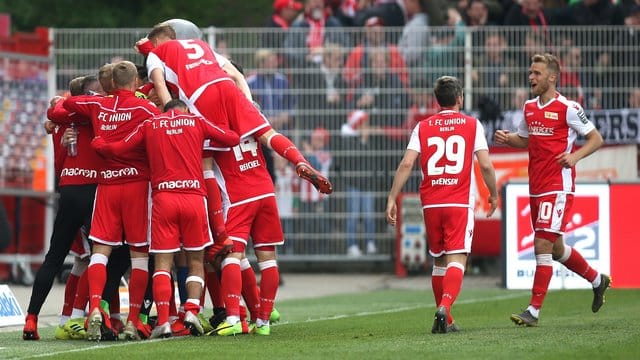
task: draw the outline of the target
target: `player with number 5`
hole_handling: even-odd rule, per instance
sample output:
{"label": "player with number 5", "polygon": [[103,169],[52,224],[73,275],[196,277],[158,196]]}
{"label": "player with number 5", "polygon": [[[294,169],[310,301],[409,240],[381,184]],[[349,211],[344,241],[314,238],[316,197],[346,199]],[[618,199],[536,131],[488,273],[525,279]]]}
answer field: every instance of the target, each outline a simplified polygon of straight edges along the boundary
{"label": "player with number 5", "polygon": [[484,182],[488,188],[490,195],[488,199],[490,206],[487,216],[491,216],[495,210],[498,202],[495,173],[489,154],[483,126],[477,119],[459,112],[463,102],[463,92],[461,83],[456,77],[444,76],[437,79],[434,90],[435,96],[441,108],[439,113],[418,123],[412,133],[406,152],[397,169],[387,202],[386,215],[388,223],[395,226],[397,218],[397,198],[409,177],[415,162],[419,158],[423,177],[420,187],[420,194],[428,240],[429,252],[434,258],[432,274],[432,288],[437,307],[431,333],[443,333],[460,331],[451,314],[451,308],[460,291],[467,257],[470,252],[474,226],[474,209],[476,202],[474,174],[474,154],[477,159]]}
{"label": "player with number 5", "polygon": [[[511,133],[505,130],[496,130],[494,142],[518,148],[528,148],[529,156],[529,184],[531,220],[535,234],[534,241],[534,249],[536,260],[536,267],[529,306],[521,314],[512,314],[511,319],[516,325],[537,326],[540,311],[553,274],[553,260],[560,262],[570,270],[589,281],[593,287],[592,312],[597,312],[604,303],[604,293],[612,281],[608,275],[601,274],[590,266],[579,252],[565,244],[563,234],[568,221],[575,191],[575,166],[578,161],[596,151],[603,143],[602,137],[593,124],[588,120],[582,107],[576,102],[568,99],[556,91],[556,85],[560,75],[560,66],[557,58],[550,54],[537,54],[532,57],[529,72],[529,81],[532,93],[535,97],[524,104],[524,120],[520,123],[517,133]],[[584,136],[586,140],[582,147],[576,150],[573,145],[578,135]]]}
{"label": "player with number 5", "polygon": [[[221,282],[227,318],[212,333],[216,335],[233,335],[242,332],[239,305],[240,295],[244,296],[253,317],[257,315],[254,333],[269,335],[270,331],[269,321],[279,282],[279,273],[277,265],[275,247],[284,243],[275,197],[274,185],[265,165],[265,160],[258,142],[265,144],[295,165],[298,175],[311,183],[322,193],[329,194],[333,192],[332,184],[309,164],[290,139],[272,129],[268,121],[252,103],[246,82],[237,68],[226,59],[211,49],[206,42],[199,39],[186,39],[176,40],[176,30],[170,24],[162,23],[155,26],[148,35],[148,40],[153,45],[147,59],[149,77],[161,99],[165,103],[170,100],[167,84],[188,105],[191,111],[213,122],[223,128],[228,128],[240,135],[240,144],[232,148],[214,148],[205,146],[205,150],[213,151],[213,170],[210,175],[205,170],[205,182],[214,174],[223,196],[226,219],[223,226],[233,243],[231,253],[222,261]],[[260,293],[256,288],[255,276],[244,253],[251,238],[261,272]],[[215,189],[210,189],[208,201],[212,200]]]}

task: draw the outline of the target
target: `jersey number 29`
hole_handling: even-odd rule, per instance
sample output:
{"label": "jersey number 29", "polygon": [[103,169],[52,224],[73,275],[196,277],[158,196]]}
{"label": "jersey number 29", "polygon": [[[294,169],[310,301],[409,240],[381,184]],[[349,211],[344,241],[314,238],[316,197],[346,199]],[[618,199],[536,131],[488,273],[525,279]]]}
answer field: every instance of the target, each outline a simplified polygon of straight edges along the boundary
{"label": "jersey number 29", "polygon": [[[428,147],[435,146],[435,151],[428,160],[427,165],[427,175],[432,176],[445,174],[458,174],[463,171],[464,166],[465,146],[466,146],[464,138],[459,135],[452,135],[445,140],[441,137],[436,136],[427,138],[427,143]],[[438,164],[444,156],[446,163],[444,166],[438,166]]]}

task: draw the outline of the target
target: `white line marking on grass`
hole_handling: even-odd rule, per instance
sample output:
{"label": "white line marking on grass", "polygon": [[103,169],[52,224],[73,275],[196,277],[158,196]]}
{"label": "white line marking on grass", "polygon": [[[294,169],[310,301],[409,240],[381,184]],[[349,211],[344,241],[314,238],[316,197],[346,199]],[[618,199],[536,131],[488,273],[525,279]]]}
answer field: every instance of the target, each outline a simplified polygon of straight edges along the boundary
{"label": "white line marking on grass", "polygon": [[[368,316],[372,315],[394,313],[405,311],[415,310],[425,308],[432,307],[436,304],[430,303],[426,303],[420,305],[375,311],[363,312],[352,314],[348,314],[336,315],[328,317],[289,322],[287,321],[272,325],[277,326],[292,324],[335,320],[356,317]],[[119,342],[109,343],[105,342],[90,347],[53,352],[25,357],[24,359],[31,358],[36,358],[53,356],[70,353],[86,351],[109,347],[121,347],[133,345],[140,345],[154,342],[180,339],[182,337],[173,337],[173,338],[150,340],[141,341]],[[493,301],[498,301],[511,299],[521,297],[530,293],[528,292],[518,292],[505,295],[476,299],[472,299],[456,301],[456,305],[472,304]]]}
{"label": "white line marking on grass", "polygon": [[[382,314],[394,313],[432,307],[436,305],[433,302],[419,305],[406,307],[400,307],[392,309],[373,311],[354,313],[356,314],[344,314],[321,318],[302,320],[303,321],[287,322],[282,322],[278,324],[273,324],[273,326],[300,323],[314,322],[323,321],[343,319],[353,317],[358,317]],[[504,295],[487,298],[462,300],[454,302],[456,305],[471,304],[493,301],[507,300],[520,297],[529,294],[529,292],[523,293]]]}

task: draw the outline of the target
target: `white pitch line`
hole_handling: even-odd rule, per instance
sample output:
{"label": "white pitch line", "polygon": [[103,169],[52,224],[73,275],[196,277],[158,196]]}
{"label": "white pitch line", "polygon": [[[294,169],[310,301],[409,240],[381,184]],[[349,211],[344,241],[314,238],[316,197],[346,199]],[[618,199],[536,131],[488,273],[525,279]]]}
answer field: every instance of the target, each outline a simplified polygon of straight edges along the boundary
{"label": "white pitch line", "polygon": [[[285,321],[273,325],[278,326],[291,324],[304,323],[323,321],[328,321],[348,318],[400,312],[420,309],[424,308],[433,307],[433,303],[425,304],[377,311],[361,312],[354,314],[348,314],[336,315],[328,317],[289,322]],[[174,337],[174,338],[151,340],[128,342],[114,342],[112,343],[106,342],[90,347],[53,352],[25,357],[23,359],[46,357],[97,349],[108,347],[121,347],[135,345],[140,345],[159,341],[176,340],[181,337]],[[521,292],[498,296],[486,298],[462,300],[456,302],[457,305],[481,303],[483,302],[507,300],[524,296],[529,294],[529,292]]]}

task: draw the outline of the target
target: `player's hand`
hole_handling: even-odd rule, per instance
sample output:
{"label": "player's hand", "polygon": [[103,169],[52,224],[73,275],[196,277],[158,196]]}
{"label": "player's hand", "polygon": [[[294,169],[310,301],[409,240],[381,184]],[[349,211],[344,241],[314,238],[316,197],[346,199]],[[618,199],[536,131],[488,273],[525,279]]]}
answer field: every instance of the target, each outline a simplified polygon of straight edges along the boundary
{"label": "player's hand", "polygon": [[509,130],[496,130],[495,134],[494,135],[494,140],[496,144],[501,145],[510,145],[508,144],[509,134],[510,134]]}
{"label": "player's hand", "polygon": [[61,140],[62,146],[66,147],[71,143],[77,143],[77,132],[73,127],[72,129],[71,127],[66,129]]}
{"label": "player's hand", "polygon": [[489,196],[488,201],[490,205],[490,208],[488,212],[486,217],[488,218],[492,216],[496,209],[498,205],[498,197],[496,196]]}
{"label": "player's hand", "polygon": [[393,226],[396,226],[397,216],[397,205],[395,201],[388,200],[386,212],[386,218],[388,223]]}
{"label": "player's hand", "polygon": [[53,96],[50,101],[50,107],[54,107],[59,101],[64,100],[64,97],[55,95],[57,96]]}
{"label": "player's hand", "polygon": [[570,153],[562,153],[558,155],[557,154],[556,159],[557,163],[566,168],[571,168],[575,166],[578,161],[578,159],[574,154]]}
{"label": "player's hand", "polygon": [[51,134],[55,130],[56,124],[50,120],[47,119],[44,123],[43,125],[45,130],[47,134]]}
{"label": "player's hand", "polygon": [[155,48],[149,39],[145,37],[139,40],[135,43],[134,48],[137,52],[144,56],[148,56],[149,53]]}

